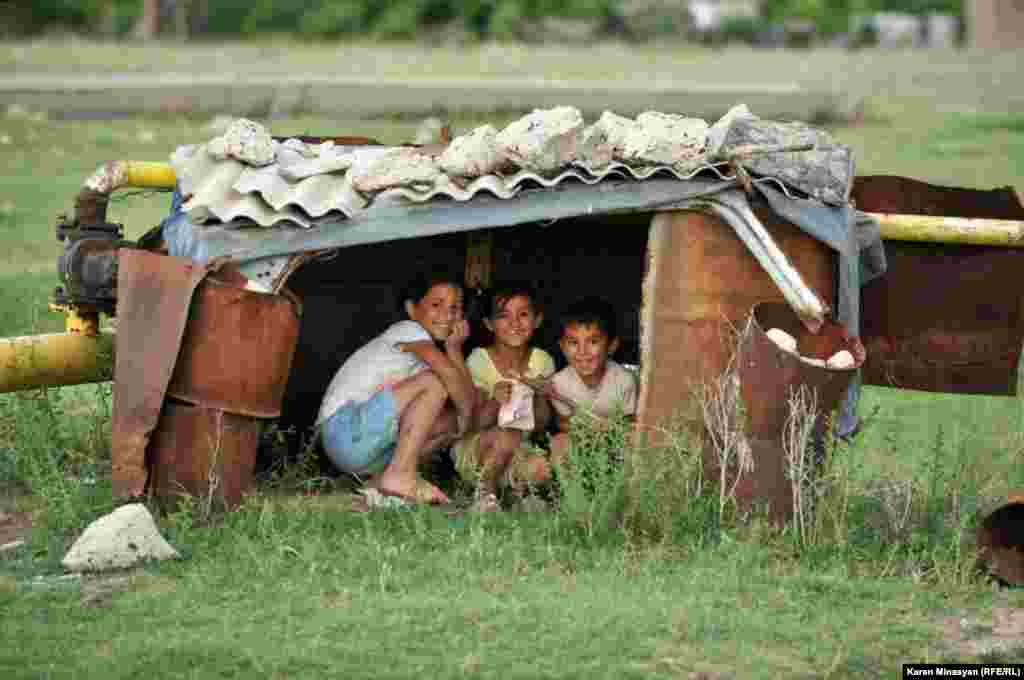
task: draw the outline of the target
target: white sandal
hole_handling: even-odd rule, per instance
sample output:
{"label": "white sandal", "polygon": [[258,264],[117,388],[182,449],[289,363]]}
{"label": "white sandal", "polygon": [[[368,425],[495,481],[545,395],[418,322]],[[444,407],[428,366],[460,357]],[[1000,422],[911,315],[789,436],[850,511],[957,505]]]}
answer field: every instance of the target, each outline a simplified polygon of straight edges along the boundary
{"label": "white sandal", "polygon": [[470,511],[484,513],[501,511],[501,507],[496,494],[489,492],[487,493],[478,493],[473,503],[470,507]]}

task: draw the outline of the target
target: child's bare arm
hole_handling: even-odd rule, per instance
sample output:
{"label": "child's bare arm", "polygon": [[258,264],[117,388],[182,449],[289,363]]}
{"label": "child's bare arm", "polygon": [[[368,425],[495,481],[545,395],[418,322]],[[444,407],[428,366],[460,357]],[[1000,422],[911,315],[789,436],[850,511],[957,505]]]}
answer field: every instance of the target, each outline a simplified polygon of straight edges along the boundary
{"label": "child's bare arm", "polygon": [[[543,420],[539,427],[545,426],[552,416],[557,416],[556,425],[559,431],[567,432],[569,427],[569,420],[575,412],[576,405],[572,400],[560,394],[551,379],[527,378],[523,377],[522,381],[534,389],[539,397],[535,402],[535,411],[537,402],[542,402],[541,415]],[[567,406],[570,412],[565,415],[561,413]],[[555,401],[562,405],[562,409],[555,408]]]}
{"label": "child's bare arm", "polygon": [[478,391],[478,406],[476,428],[480,430],[487,429],[493,427],[497,424],[498,416],[501,405],[497,399],[488,397],[483,391]]}
{"label": "child's bare arm", "polygon": [[465,368],[464,361],[460,361],[461,353],[441,352],[433,342],[425,340],[400,344],[401,349],[416,354],[440,379],[454,405],[459,418],[459,434],[464,433],[470,424],[476,403],[476,389],[469,377],[469,373]]}
{"label": "child's bare arm", "polygon": [[553,410],[549,401],[542,393],[535,393],[533,401],[535,424],[534,431],[539,432],[545,431],[552,416]]}
{"label": "child's bare arm", "polygon": [[[451,361],[460,375],[459,387],[467,404],[467,412],[465,426],[460,423],[460,431],[471,427],[473,414],[477,410],[479,393],[473,381],[472,375],[467,365],[462,348],[470,333],[470,326],[468,321],[462,318],[457,324],[452,333],[445,342],[445,354]],[[456,397],[449,388],[450,395],[460,414],[464,414],[456,401]]]}

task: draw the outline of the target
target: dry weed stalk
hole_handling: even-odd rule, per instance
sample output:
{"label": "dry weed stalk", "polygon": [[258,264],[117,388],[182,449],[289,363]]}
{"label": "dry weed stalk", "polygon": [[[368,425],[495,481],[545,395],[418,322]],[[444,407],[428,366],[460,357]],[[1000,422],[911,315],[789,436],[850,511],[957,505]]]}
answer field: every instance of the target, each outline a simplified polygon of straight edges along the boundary
{"label": "dry weed stalk", "polygon": [[[719,517],[723,514],[728,503],[735,500],[735,492],[743,476],[752,472],[755,466],[751,448],[744,431],[745,421],[739,378],[736,369],[736,358],[734,354],[723,372],[709,383],[705,382],[698,386],[696,397],[701,409],[702,418],[718,463],[719,485]],[[730,483],[729,477],[731,472],[735,474]]]}
{"label": "dry weed stalk", "polygon": [[876,487],[876,495],[880,500],[886,513],[892,538],[898,540],[904,538],[908,529],[913,507],[914,491],[914,480],[884,482]]}
{"label": "dry weed stalk", "polygon": [[794,389],[790,388],[788,400],[788,415],[784,426],[782,441],[786,465],[786,474],[791,486],[795,527],[799,542],[806,546],[811,540],[811,532],[816,492],[815,483],[816,463],[812,439],[818,415],[818,401],[817,392],[803,384]]}
{"label": "dry weed stalk", "polygon": [[[203,520],[207,521],[212,517],[215,498],[221,483],[221,479],[219,471],[223,442],[223,433],[224,425],[222,420],[218,424],[216,438],[210,442],[210,455],[207,473],[207,489],[201,510]],[[218,417],[223,420],[224,415],[222,411]]]}

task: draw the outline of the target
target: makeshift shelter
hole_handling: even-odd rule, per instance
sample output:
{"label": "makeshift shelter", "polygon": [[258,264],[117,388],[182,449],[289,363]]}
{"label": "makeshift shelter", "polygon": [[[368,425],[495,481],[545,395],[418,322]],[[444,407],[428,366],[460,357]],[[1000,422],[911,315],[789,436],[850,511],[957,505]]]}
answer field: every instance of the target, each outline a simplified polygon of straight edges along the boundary
{"label": "makeshift shelter", "polygon": [[[684,411],[694,385],[719,374],[737,348],[733,330],[753,317],[755,329],[740,372],[758,470],[740,492],[746,502],[766,503],[778,517],[788,514],[790,496],[781,461],[779,407],[793,384],[811,384],[828,396],[825,410],[844,404],[842,431],[856,428],[854,399],[844,393],[860,367],[867,383],[944,391],[1013,394],[1023,331],[1019,287],[991,285],[1016,275],[1018,253],[987,246],[887,244],[884,253],[876,222],[859,211],[1021,219],[1024,211],[1012,191],[980,192],[944,189],[900,178],[855,178],[849,151],[812,127],[763,121],[739,107],[714,124],[651,112],[631,121],[608,113],[589,127],[567,107],[528,115],[499,132],[487,126],[438,147],[389,147],[351,138],[273,139],[261,127],[242,121],[227,136],[178,150],[171,162],[178,189],[170,218],[133,248],[118,250],[116,293],[90,282],[89,252],[69,247],[64,269],[68,296],[115,305],[118,320],[113,427],[114,487],[117,494],[216,493],[234,503],[251,481],[256,438],[268,418],[302,426],[311,424],[330,377],[347,356],[396,317],[395,291],[413,272],[430,267],[463,273],[472,287],[507,278],[533,280],[551,315],[583,293],[605,296],[622,312],[623,360],[640,366],[639,428],[652,428]],[[112,165],[87,182],[75,219],[79,229],[104,222],[102,198],[118,185]],[[797,338],[796,355],[763,340],[773,326]],[[853,367],[831,368],[805,359],[826,359],[843,348],[856,357]],[[919,276],[945,296],[920,296]],[[111,251],[91,250],[100,261]]]}

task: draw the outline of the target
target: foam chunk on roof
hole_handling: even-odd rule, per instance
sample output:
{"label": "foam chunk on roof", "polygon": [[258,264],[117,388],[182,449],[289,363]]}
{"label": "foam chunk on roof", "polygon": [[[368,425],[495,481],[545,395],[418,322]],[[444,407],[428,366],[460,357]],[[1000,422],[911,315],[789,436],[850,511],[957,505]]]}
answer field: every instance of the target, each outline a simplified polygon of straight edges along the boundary
{"label": "foam chunk on roof", "polygon": [[232,159],[254,166],[265,166],[274,162],[276,155],[275,143],[265,128],[261,125],[249,120],[240,118],[233,121],[224,134],[211,140],[207,146],[207,152],[213,157],[219,160]]}
{"label": "foam chunk on roof", "polygon": [[407,147],[397,147],[388,149],[364,162],[355,162],[349,171],[352,185],[357,191],[368,193],[401,186],[433,185],[441,178],[442,174],[434,158]]}
{"label": "foam chunk on roof", "polygon": [[623,151],[624,161],[628,162],[655,165],[661,164],[670,165],[682,170],[700,165],[705,159],[708,125],[703,119],[686,117],[681,115],[649,111],[639,115],[636,121],[637,125],[629,130]]}
{"label": "foam chunk on roof", "polygon": [[443,171],[451,176],[473,178],[497,172],[504,163],[497,147],[496,138],[498,133],[495,127],[488,124],[476,128],[469,133],[456,137],[440,156],[438,164]]}
{"label": "foam chunk on roof", "polygon": [[596,169],[604,168],[614,161],[622,161],[628,135],[639,125],[634,120],[616,114],[610,111],[605,111],[597,121],[583,130],[580,141],[579,150],[579,162],[587,168]]}
{"label": "foam chunk on roof", "polygon": [[522,169],[544,174],[554,173],[576,159],[580,133],[584,124],[583,117],[576,107],[562,106],[547,110],[536,110],[510,124],[497,135],[496,140],[499,153],[503,159],[518,166]]}

